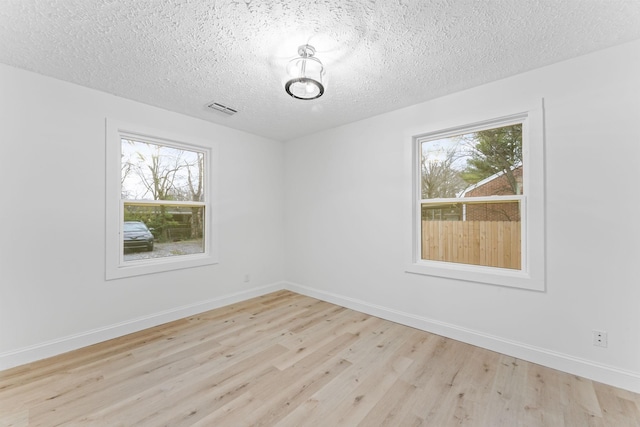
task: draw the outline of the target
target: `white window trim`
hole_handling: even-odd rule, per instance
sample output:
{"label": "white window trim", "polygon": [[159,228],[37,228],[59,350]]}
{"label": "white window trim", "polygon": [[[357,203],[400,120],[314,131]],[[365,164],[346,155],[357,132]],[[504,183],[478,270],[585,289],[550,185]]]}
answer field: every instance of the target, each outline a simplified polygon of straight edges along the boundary
{"label": "white window trim", "polygon": [[[214,211],[215,183],[215,176],[217,157],[214,146],[211,142],[173,134],[164,131],[111,119],[106,119],[106,214],[105,235],[106,263],[105,274],[106,280],[110,280],[141,275],[209,265],[217,263],[216,225],[215,220],[217,216]],[[125,201],[121,197],[121,142],[123,138],[205,152],[205,187],[204,202],[205,210],[204,249],[203,253],[124,262],[122,233],[124,205]],[[200,202],[178,202],[170,201],[169,204],[200,204]],[[151,201],[151,205],[159,203]]]}
{"label": "white window trim", "polygon": [[[407,148],[411,172],[410,223],[410,250],[405,271],[409,273],[539,291],[545,291],[545,230],[544,117],[543,101],[527,108],[510,109],[517,114],[502,114],[490,115],[480,112],[469,115],[474,119],[462,123],[444,125],[437,122],[408,136]],[[490,127],[496,127],[523,122],[523,150],[524,168],[523,175],[524,187],[523,196],[513,196],[522,200],[521,216],[522,236],[522,270],[517,270],[447,262],[421,260],[421,222],[420,159],[420,142],[435,136],[443,137],[456,135]],[[474,203],[481,198],[473,198]]]}

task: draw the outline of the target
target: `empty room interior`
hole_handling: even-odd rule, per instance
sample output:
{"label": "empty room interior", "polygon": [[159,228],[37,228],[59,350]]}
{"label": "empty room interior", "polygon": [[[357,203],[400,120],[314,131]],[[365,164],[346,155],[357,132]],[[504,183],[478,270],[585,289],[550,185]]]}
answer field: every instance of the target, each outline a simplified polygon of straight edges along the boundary
{"label": "empty room interior", "polygon": [[104,425],[295,426],[640,426],[640,236],[638,192],[640,160],[640,3],[634,0],[447,1],[389,0],[181,0],[138,2],[119,0],[4,0],[0,2],[0,180],[2,187],[0,258],[0,426]]}

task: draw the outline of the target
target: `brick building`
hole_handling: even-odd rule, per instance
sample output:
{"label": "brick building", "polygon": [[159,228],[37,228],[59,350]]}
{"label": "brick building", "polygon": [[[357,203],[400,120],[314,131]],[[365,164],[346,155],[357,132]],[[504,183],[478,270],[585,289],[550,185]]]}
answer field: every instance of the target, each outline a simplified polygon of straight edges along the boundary
{"label": "brick building", "polygon": [[[504,172],[498,173],[482,180],[465,190],[460,197],[465,198],[489,196],[502,195],[517,195],[522,194],[523,172],[521,164],[513,169],[513,173],[516,183],[515,189],[510,185]],[[520,209],[519,204],[516,200],[515,202],[493,203],[463,204],[463,208],[462,219],[468,221],[520,221]]]}

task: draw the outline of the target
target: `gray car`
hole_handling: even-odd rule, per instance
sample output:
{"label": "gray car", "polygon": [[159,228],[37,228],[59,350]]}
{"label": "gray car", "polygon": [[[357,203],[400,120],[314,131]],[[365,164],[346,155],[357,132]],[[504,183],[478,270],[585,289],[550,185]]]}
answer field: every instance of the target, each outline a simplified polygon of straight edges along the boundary
{"label": "gray car", "polygon": [[152,251],[154,246],[154,236],[144,223],[140,221],[125,221],[123,231],[124,249],[141,249],[149,251]]}

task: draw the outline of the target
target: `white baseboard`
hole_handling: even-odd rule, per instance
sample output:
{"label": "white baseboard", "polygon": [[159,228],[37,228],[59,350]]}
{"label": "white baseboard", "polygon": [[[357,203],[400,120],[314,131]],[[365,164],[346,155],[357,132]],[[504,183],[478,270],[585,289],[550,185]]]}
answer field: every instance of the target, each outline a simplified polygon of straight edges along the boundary
{"label": "white baseboard", "polygon": [[544,366],[635,392],[640,394],[640,373],[620,369],[522,343],[509,340],[439,321],[391,309],[356,299],[307,287],[286,281],[284,288],[291,291],[405,325],[487,349]]}
{"label": "white baseboard", "polygon": [[279,282],[172,309],[123,322],[0,354],[0,371],[57,355],[162,324],[280,290],[285,289],[398,323],[474,345],[534,363],[635,392],[640,394],[640,373],[628,371],[578,358],[572,356],[509,340],[439,321],[395,310],[356,299],[315,289],[289,282]]}
{"label": "white baseboard", "polygon": [[165,311],[100,328],[95,329],[7,352],[0,354],[0,371],[50,357],[132,333],[214,309],[280,290],[284,288],[282,282],[269,285],[250,289],[212,299],[170,309]]}

